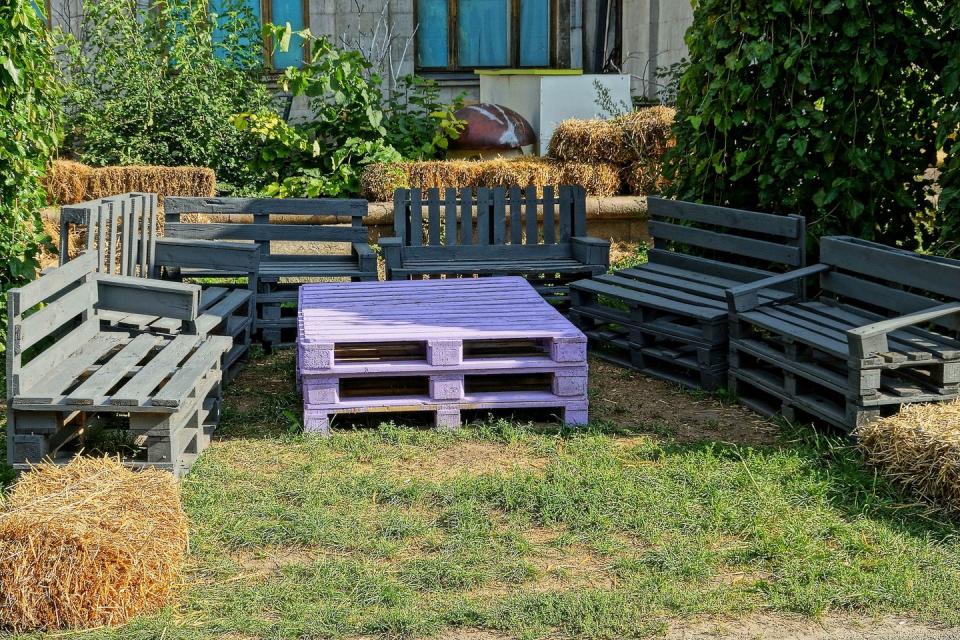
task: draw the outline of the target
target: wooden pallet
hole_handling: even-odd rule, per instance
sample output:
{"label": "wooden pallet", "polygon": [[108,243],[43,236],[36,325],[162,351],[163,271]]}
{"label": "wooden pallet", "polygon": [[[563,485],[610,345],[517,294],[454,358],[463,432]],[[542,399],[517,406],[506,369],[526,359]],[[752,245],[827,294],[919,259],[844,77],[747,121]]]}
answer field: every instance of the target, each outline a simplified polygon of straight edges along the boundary
{"label": "wooden pallet", "polygon": [[[210,198],[168,197],[164,200],[166,237],[185,239],[252,241],[259,249],[257,308],[254,329],[267,349],[295,345],[297,283],[312,279],[345,279],[359,281],[377,280],[377,256],[368,244],[368,232],[363,223],[367,210],[367,202],[359,199],[295,198]],[[283,253],[278,248],[283,241],[335,243],[350,252],[340,255]],[[185,222],[182,216],[202,213],[208,216],[229,216],[232,222]],[[227,270],[184,270],[182,275],[200,277],[216,273],[222,276],[233,275]],[[289,224],[290,218],[303,220],[303,223]]]}
{"label": "wooden pallet", "polygon": [[[729,323],[726,292],[729,288],[770,276],[771,270],[803,264],[804,222],[799,216],[780,216],[661,199],[648,198],[654,244],[646,264],[570,284],[571,320],[588,335],[594,352],[599,356],[688,387],[715,390],[725,385],[726,378]],[[796,292],[771,286],[758,291],[758,298],[764,301],[789,299]]]}
{"label": "wooden pallet", "polygon": [[727,292],[731,311],[731,378],[737,385],[763,389],[768,393],[781,398],[786,411],[801,409],[846,431],[908,403],[948,401],[960,396],[960,340],[957,336],[960,303],[950,301],[960,299],[960,261],[928,257],[848,237],[825,237],[821,243],[821,263],[778,278],[781,283],[819,274],[821,297],[783,301],[758,301],[753,288],[764,283],[732,288]]}
{"label": "wooden pallet", "polygon": [[[235,271],[238,279],[246,279],[246,286],[232,283],[205,286],[201,293],[196,321],[188,328],[190,332],[232,337],[233,345],[223,362],[224,377],[227,382],[238,373],[241,362],[248,352],[252,334],[259,253],[257,248],[248,244],[166,238],[157,235],[157,195],[147,193],[130,193],[62,207],[60,218],[61,230],[61,264],[70,258],[69,239],[73,230],[85,233],[87,249],[97,253],[97,272],[131,277],[180,279],[182,269],[208,270],[214,267]],[[180,321],[162,314],[127,313],[102,310],[100,316],[104,328],[176,336],[183,329]]]}
{"label": "wooden pallet", "polygon": [[609,243],[586,235],[585,193],[581,187],[544,186],[539,197],[535,188],[453,189],[397,189],[394,198],[394,225],[397,237],[380,239],[389,280],[419,279],[424,277],[455,276],[499,277],[511,275],[525,277],[548,300],[557,305],[568,304],[568,286],[571,281],[605,272],[609,262]]}
{"label": "wooden pallet", "polygon": [[374,283],[326,283],[301,286],[299,305],[298,376],[304,395],[305,424],[308,430],[328,432],[330,417],[337,414],[416,411],[433,411],[438,426],[456,426],[464,409],[560,408],[567,423],[586,423],[587,397],[586,337],[568,322],[521,277],[481,279],[453,279]]}

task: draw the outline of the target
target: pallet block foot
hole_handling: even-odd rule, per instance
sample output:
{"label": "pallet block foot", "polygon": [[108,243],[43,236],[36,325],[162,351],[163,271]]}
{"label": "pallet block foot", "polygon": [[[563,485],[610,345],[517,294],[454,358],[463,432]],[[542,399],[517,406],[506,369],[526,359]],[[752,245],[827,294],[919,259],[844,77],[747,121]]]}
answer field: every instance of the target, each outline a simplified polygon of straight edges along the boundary
{"label": "pallet block foot", "polygon": [[319,415],[307,413],[304,419],[304,429],[305,433],[321,435],[322,436],[330,436],[329,416],[325,415]]}
{"label": "pallet block foot", "polygon": [[458,429],[461,425],[460,409],[442,409],[435,412],[435,426],[439,429]]}

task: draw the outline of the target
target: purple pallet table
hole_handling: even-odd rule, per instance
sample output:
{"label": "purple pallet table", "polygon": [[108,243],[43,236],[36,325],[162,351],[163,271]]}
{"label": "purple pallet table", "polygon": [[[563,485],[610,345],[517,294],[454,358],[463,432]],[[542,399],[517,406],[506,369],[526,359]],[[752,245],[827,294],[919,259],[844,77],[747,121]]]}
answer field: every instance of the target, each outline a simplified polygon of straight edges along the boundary
{"label": "purple pallet table", "polygon": [[331,415],[356,413],[418,411],[433,411],[438,427],[458,427],[461,409],[558,408],[567,424],[584,424],[587,420],[586,337],[541,297],[526,280],[517,276],[496,278],[305,284],[299,289],[297,377],[303,393],[305,430],[328,433]]}

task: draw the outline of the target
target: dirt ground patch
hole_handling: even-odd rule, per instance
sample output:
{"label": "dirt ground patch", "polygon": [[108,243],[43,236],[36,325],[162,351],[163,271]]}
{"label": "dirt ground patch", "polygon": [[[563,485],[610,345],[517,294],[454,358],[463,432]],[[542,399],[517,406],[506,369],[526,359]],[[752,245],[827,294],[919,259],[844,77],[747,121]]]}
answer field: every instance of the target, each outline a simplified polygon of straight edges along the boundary
{"label": "dirt ground patch", "polygon": [[726,640],[748,640],[774,638],[781,640],[942,640],[960,638],[960,631],[898,617],[865,618],[845,615],[830,615],[817,619],[796,616],[765,614],[753,614],[734,620],[721,620],[703,619],[671,622],[665,640],[698,640],[703,639]]}
{"label": "dirt ground patch", "polygon": [[663,432],[682,442],[709,440],[755,445],[772,443],[776,440],[777,427],[756,414],[738,405],[723,404],[715,397],[705,394],[688,392],[675,385],[650,378],[642,374],[592,357],[590,363],[590,415],[592,420],[610,421],[627,430]]}

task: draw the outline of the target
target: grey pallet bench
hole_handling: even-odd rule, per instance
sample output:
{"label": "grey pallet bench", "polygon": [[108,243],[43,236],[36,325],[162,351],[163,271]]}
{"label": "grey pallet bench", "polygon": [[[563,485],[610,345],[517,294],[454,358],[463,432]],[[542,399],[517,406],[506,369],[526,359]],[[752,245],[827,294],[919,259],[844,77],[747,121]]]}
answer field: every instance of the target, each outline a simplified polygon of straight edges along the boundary
{"label": "grey pallet bench", "polygon": [[[569,318],[587,334],[594,352],[601,357],[689,387],[713,390],[726,385],[728,361],[728,318],[725,290],[804,264],[805,223],[802,217],[759,213],[650,197],[648,201],[650,233],[655,241],[646,264],[574,283],[571,287],[572,305]],[[758,293],[765,301],[790,298],[793,284],[765,287]]]}
{"label": "grey pallet bench", "polygon": [[[354,281],[377,280],[377,257],[369,245],[364,219],[367,213],[367,201],[358,199],[258,198],[202,198],[168,197],[164,199],[165,217],[165,237],[178,239],[231,240],[255,243],[260,250],[259,283],[255,327],[265,347],[295,345],[297,292],[300,282],[347,278]],[[337,255],[325,247],[308,253],[291,253],[277,242],[321,243],[341,246],[345,250]],[[185,222],[182,217],[189,214],[244,216],[242,222]],[[229,276],[234,274],[228,269],[185,269],[180,272],[185,277],[204,277],[214,274]],[[348,225],[308,224],[311,217],[342,217],[349,220]],[[277,222],[271,215],[303,219],[304,223],[290,224]]]}
{"label": "grey pallet bench", "polygon": [[[557,188],[546,186],[539,197],[534,188],[446,189],[441,196],[439,189],[398,189],[394,197],[394,222],[396,237],[380,239],[389,280],[399,280],[445,276],[488,276],[519,275],[525,277],[549,302],[567,303],[569,281],[605,272],[609,265],[609,242],[586,236],[585,192],[581,187],[562,186]],[[542,212],[542,235],[538,225],[538,209]]]}
{"label": "grey pallet bench", "polygon": [[[749,405],[766,414],[782,413],[789,418],[818,419],[846,430],[897,411],[903,403],[948,401],[960,395],[960,301],[960,261],[921,255],[849,237],[825,237],[821,243],[820,263],[783,275],[731,289],[727,294],[731,315],[731,352],[730,385]],[[760,289],[798,281],[818,275],[821,294],[817,297],[798,296],[787,300],[769,300],[757,295]]]}
{"label": "grey pallet bench", "polygon": [[[102,429],[124,433],[125,463],[133,467],[152,466],[183,474],[207,444],[219,418],[221,391],[221,361],[232,345],[228,336],[205,336],[189,333],[189,325],[196,321],[201,288],[194,285],[97,273],[98,254],[85,251],[80,257],[44,274],[40,279],[8,293],[7,396],[7,460],[17,471],[46,459],[64,463],[82,451],[90,451],[103,436]],[[184,324],[176,336],[103,329],[101,313],[130,313],[156,315]]]}
{"label": "grey pallet bench", "polygon": [[[98,272],[134,277],[174,279],[182,268],[209,269],[227,269],[246,280],[243,284],[230,282],[202,287],[197,317],[189,329],[201,334],[230,336],[233,345],[223,364],[227,381],[235,375],[249,350],[255,307],[259,253],[256,248],[248,244],[157,237],[157,195],[148,193],[128,193],[112,197],[62,207],[60,216],[61,230],[61,265],[69,258],[69,236],[77,229],[86,233],[86,249],[96,252]],[[181,321],[161,314],[154,315],[101,311],[100,318],[108,326],[131,331],[174,335],[181,330]]]}

